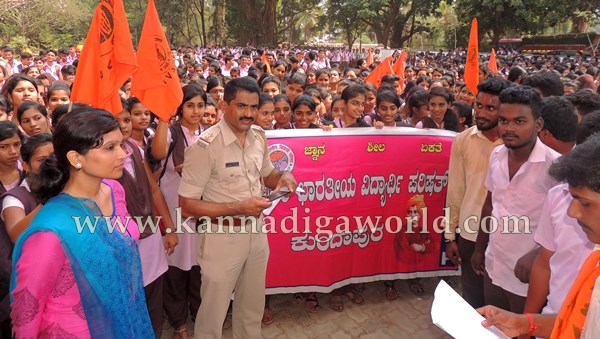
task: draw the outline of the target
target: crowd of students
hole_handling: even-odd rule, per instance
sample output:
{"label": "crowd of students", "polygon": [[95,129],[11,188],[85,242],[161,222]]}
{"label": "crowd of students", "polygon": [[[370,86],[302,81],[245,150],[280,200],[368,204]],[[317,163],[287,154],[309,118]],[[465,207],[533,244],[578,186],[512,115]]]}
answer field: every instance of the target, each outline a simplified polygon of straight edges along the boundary
{"label": "crowd of students", "polygon": [[[381,58],[369,65],[362,55],[332,50],[281,49],[268,51],[245,48],[197,49],[186,47],[172,50],[185,96],[170,122],[160,121],[130,92],[130,80],[120,90],[124,110],[113,118],[107,113],[70,100],[70,86],[76,77],[77,51],[74,45],[57,51],[48,50],[35,57],[23,51],[18,61],[12,48],[4,46],[0,58],[0,189],[3,194],[2,211],[2,334],[10,337],[11,325],[18,337],[36,337],[43,333],[97,336],[112,330],[147,337],[150,332],[160,339],[164,315],[174,329],[175,338],[186,338],[188,317],[194,320],[200,306],[201,270],[196,259],[196,233],[174,234],[165,231],[173,228],[186,148],[198,140],[202,133],[221,121],[226,83],[246,75],[256,81],[262,91],[253,123],[263,129],[332,128],[434,128],[459,132],[452,149],[448,193],[452,231],[471,215],[528,215],[535,233],[518,236],[481,232],[476,236],[446,234],[448,258],[462,266],[465,298],[477,308],[489,303],[515,313],[539,313],[548,300],[548,313],[557,313],[577,273],[593,246],[574,220],[580,218],[567,207],[583,198],[567,192],[572,188],[588,188],[596,194],[597,173],[587,171],[579,182],[563,169],[586,156],[583,150],[598,155],[597,138],[584,142],[600,125],[599,63],[597,58],[529,57],[512,53],[503,56],[497,75],[482,66],[477,94],[462,81],[464,52],[411,53],[402,77],[392,74],[384,76],[378,88],[364,79]],[[46,233],[70,215],[127,216],[162,216],[163,232],[140,233],[131,223],[116,237],[95,233],[85,238],[70,233],[61,238]],[[330,308],[343,312],[343,296],[357,304],[364,303],[361,284],[345,286],[330,293]],[[316,293],[294,295],[309,313],[321,309]],[[575,232],[579,232],[579,242],[567,245],[571,252],[561,253],[563,239],[557,232]],[[100,288],[96,284],[112,282],[133,292],[112,295],[110,286]],[[262,321],[266,326],[275,320],[267,299]],[[399,297],[394,284],[386,281],[386,296],[390,301]],[[418,279],[409,280],[410,290],[420,296],[424,291]],[[498,309],[485,308],[486,315],[498,315]],[[107,261],[101,261],[99,253],[107,253]],[[13,282],[9,293],[8,280],[12,272]],[[554,160],[574,149],[573,155]],[[549,229],[550,225],[563,227],[562,231]],[[111,312],[121,312],[118,321]]]}

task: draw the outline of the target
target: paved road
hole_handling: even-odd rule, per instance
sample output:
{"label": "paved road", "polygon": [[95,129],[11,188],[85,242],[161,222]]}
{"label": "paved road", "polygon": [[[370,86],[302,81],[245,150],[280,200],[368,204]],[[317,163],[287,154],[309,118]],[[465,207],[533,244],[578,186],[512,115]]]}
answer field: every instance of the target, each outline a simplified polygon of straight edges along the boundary
{"label": "paved road", "polygon": [[[405,281],[395,282],[401,298],[394,301],[388,301],[385,296],[385,290],[382,282],[368,283],[364,293],[365,303],[361,305],[355,305],[345,298],[345,311],[337,312],[329,308],[328,296],[324,294],[317,294],[322,308],[318,313],[308,313],[289,294],[272,296],[271,303],[275,319],[274,323],[268,326],[263,326],[262,334],[264,338],[288,338],[292,339],[315,338],[330,338],[334,339],[355,338],[367,339],[400,338],[428,339],[435,338],[451,338],[431,323],[430,311],[433,298],[433,291],[440,278],[421,279],[427,293],[422,297],[417,297],[410,292]],[[171,339],[173,331],[166,323],[163,335],[163,339]],[[458,279],[454,277],[449,279],[450,285],[459,290]],[[223,338],[232,338],[231,328],[224,330]],[[190,322],[188,326],[190,335],[193,335],[193,326]]]}

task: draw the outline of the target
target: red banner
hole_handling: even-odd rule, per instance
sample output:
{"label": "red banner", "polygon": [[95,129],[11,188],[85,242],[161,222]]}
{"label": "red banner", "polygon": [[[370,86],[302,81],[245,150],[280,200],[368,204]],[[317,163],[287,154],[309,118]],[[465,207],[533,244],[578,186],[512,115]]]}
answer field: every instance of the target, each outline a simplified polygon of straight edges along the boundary
{"label": "red banner", "polygon": [[456,275],[456,269],[443,254],[443,222],[449,158],[454,133],[441,130],[422,130],[410,128],[386,128],[379,130],[366,128],[362,129],[337,129],[327,132],[319,130],[302,130],[268,131],[270,157],[277,169],[291,171],[304,192],[275,201],[276,206],[264,220],[269,231],[270,257],[267,272],[267,294],[302,292],[327,292],[349,283],[446,275]]}

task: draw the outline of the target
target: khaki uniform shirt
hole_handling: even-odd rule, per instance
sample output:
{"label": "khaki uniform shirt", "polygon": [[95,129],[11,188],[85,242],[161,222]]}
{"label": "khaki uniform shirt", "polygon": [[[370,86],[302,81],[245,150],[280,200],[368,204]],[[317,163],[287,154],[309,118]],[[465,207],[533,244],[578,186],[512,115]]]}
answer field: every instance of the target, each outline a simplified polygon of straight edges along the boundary
{"label": "khaki uniform shirt", "polygon": [[187,198],[200,199],[210,202],[221,203],[237,202],[256,196],[261,196],[264,192],[263,182],[262,178],[267,176],[273,171],[274,167],[269,157],[266,135],[260,127],[254,125],[247,133],[245,143],[243,147],[223,118],[221,121],[201,134],[197,141],[186,149],[181,183],[179,189],[179,195]]}

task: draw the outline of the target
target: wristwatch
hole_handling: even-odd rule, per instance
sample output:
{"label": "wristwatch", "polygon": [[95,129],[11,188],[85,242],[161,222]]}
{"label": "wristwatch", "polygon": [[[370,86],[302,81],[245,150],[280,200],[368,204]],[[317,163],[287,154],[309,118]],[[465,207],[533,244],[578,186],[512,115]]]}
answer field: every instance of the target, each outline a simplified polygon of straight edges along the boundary
{"label": "wristwatch", "polygon": [[447,243],[451,243],[456,241],[451,239],[446,239],[445,237],[444,242]]}

